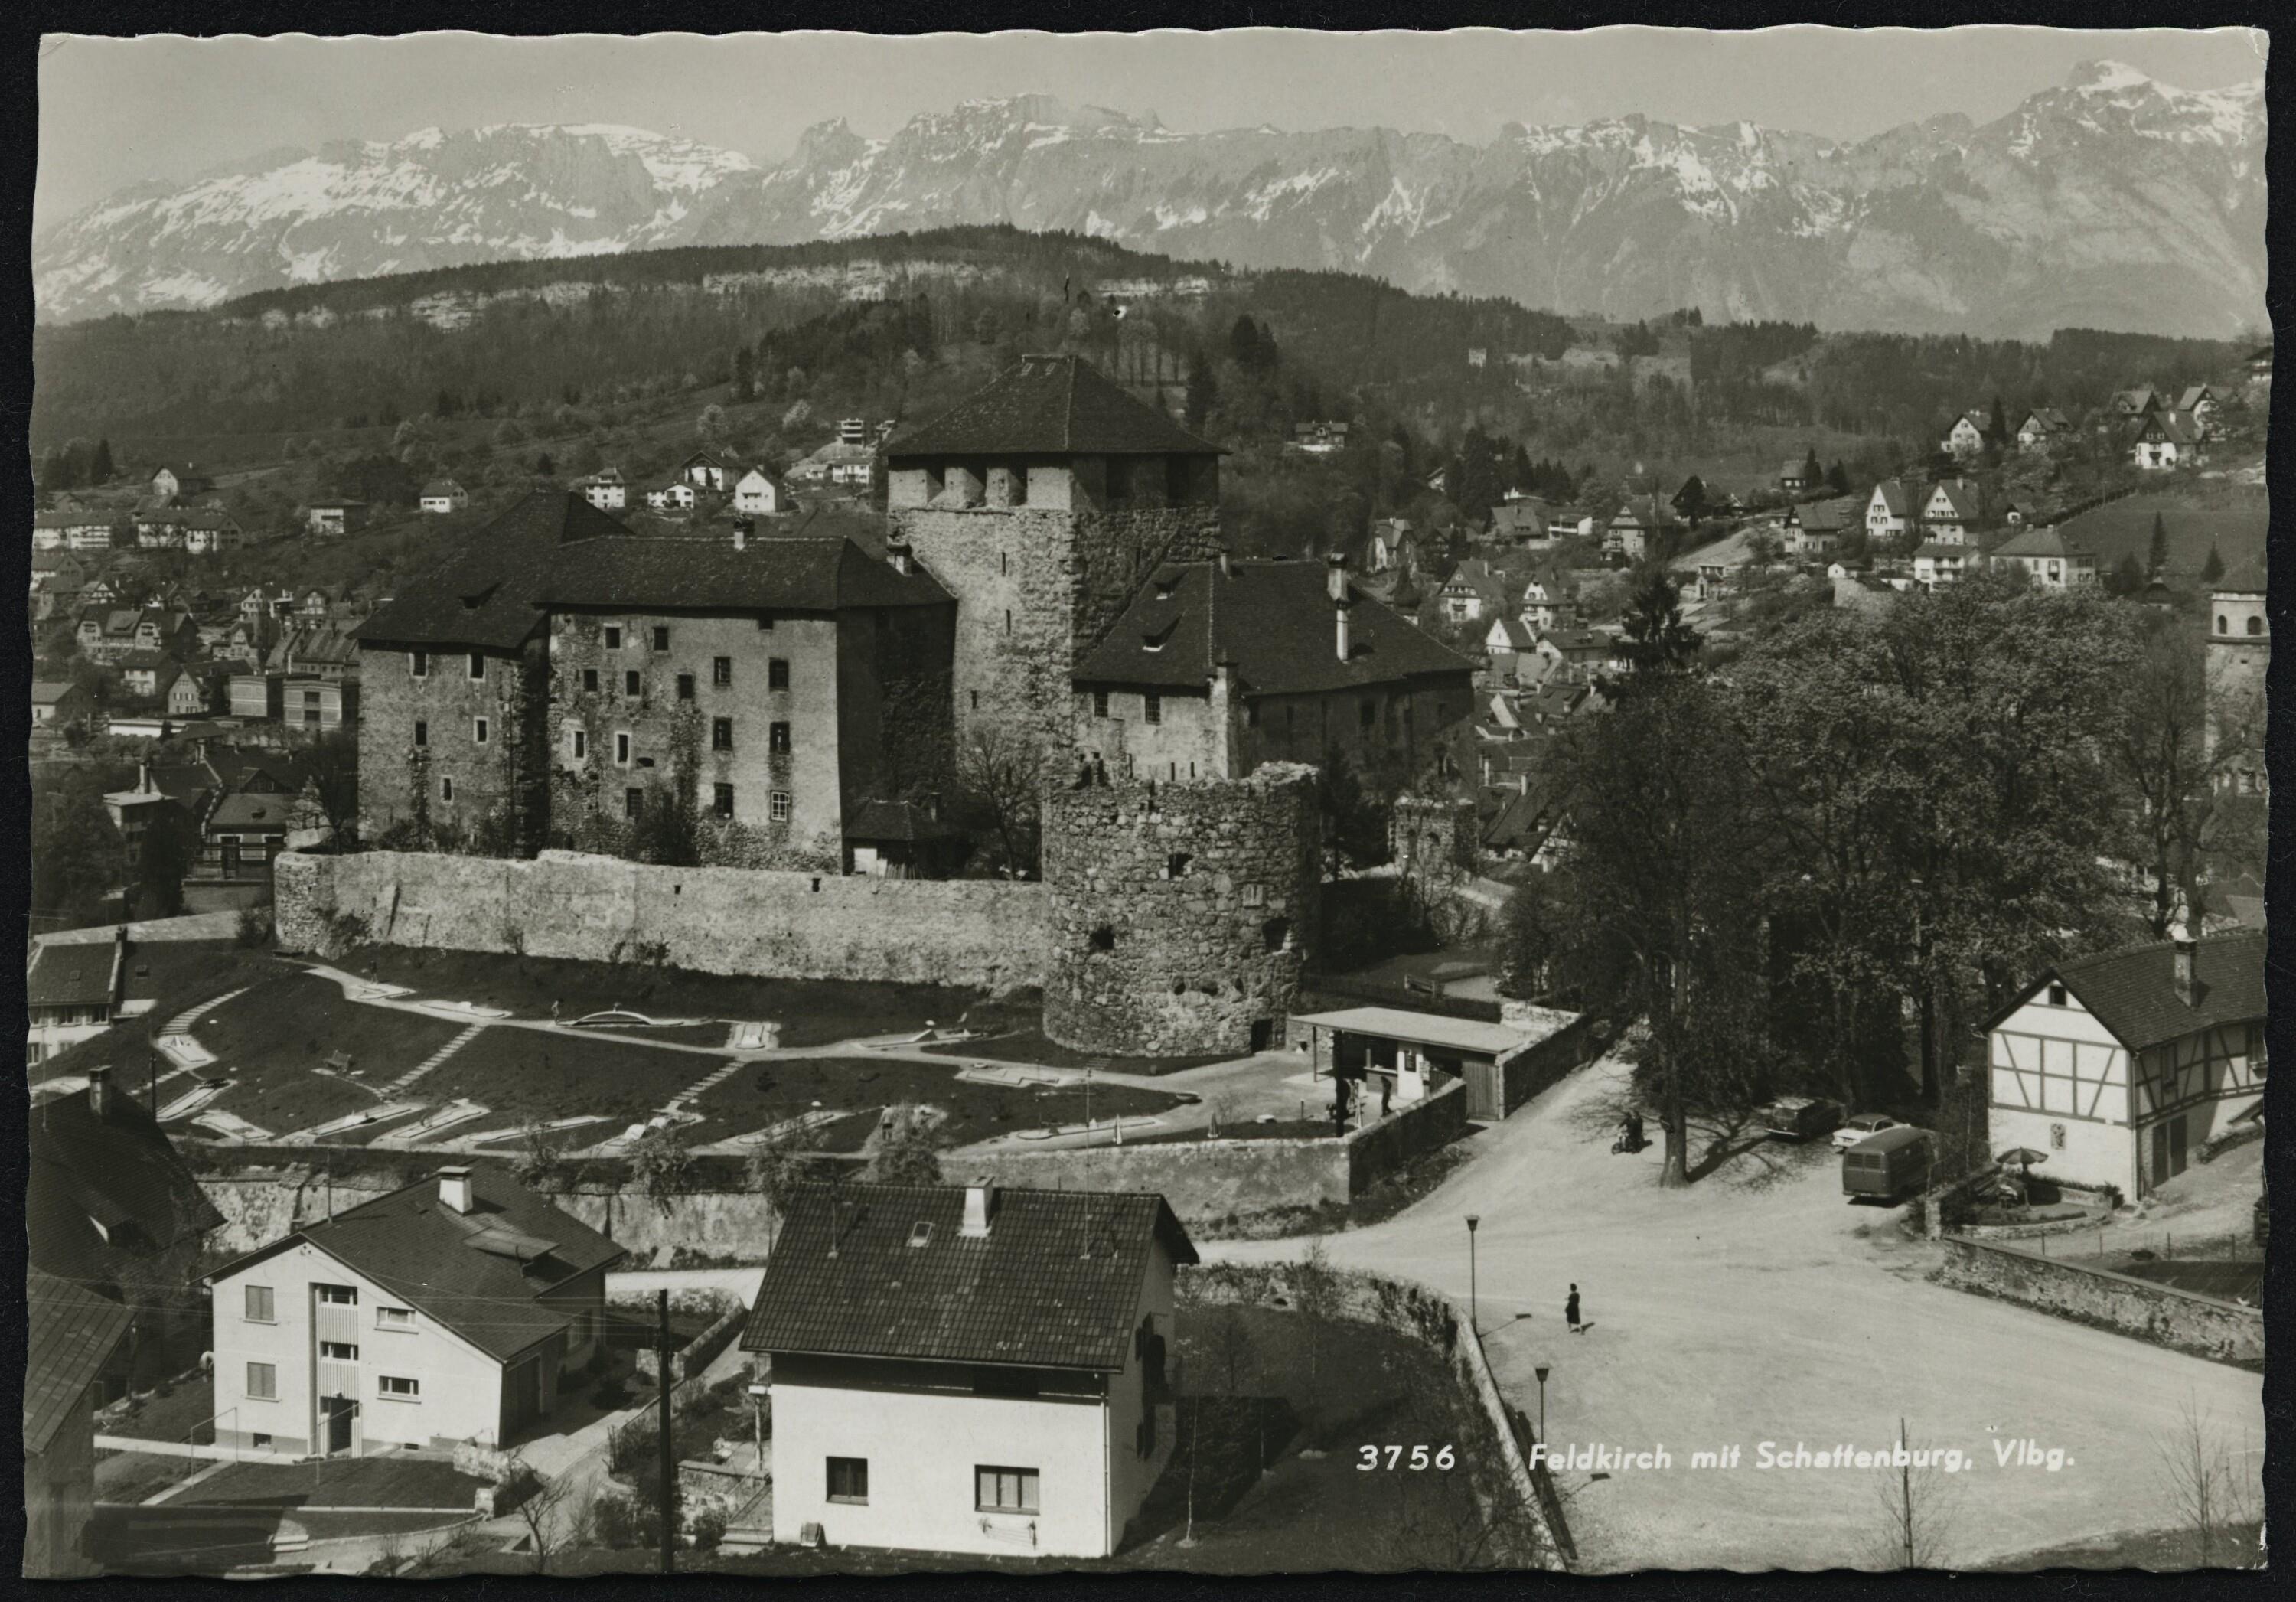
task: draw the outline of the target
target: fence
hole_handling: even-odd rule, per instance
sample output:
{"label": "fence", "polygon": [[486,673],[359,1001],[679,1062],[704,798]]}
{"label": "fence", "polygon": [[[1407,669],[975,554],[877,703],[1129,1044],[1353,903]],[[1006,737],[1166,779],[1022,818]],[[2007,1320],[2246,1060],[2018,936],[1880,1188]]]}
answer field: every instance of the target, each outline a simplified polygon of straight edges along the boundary
{"label": "fence", "polygon": [[2260,1365],[2265,1357],[2264,1326],[2260,1309],[2099,1267],[2073,1262],[2005,1245],[1949,1237],[1937,1278],[1940,1283],[2202,1357],[2243,1365]]}

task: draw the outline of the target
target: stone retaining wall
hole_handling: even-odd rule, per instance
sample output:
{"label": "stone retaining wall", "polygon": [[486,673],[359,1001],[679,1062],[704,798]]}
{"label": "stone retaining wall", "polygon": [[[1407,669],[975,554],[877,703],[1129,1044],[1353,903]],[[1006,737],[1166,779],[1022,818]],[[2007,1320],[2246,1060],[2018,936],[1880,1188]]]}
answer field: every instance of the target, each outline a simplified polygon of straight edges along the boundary
{"label": "stone retaining wall", "polygon": [[655,867],[608,858],[549,851],[532,860],[374,851],[335,857],[284,852],[275,862],[275,931],[282,951],[328,955],[361,942],[594,960],[655,963],[703,973],[969,986],[994,992],[1041,982],[1046,896],[1042,883],[993,881],[918,881],[761,870]]}
{"label": "stone retaining wall", "polygon": [[1997,1297],[2081,1323],[2110,1329],[2172,1349],[2226,1362],[2262,1363],[2265,1349],[2262,1311],[2113,1272],[2076,1265],[2005,1245],[1953,1237],[1946,1240],[1946,1260],[1937,1273],[1938,1281],[1950,1286]]}
{"label": "stone retaining wall", "polygon": [[[1507,1499],[1510,1526],[1518,1535],[1499,1555],[1515,1566],[1564,1570],[1570,1544],[1558,1505],[1548,1505],[1540,1497],[1480,1343],[1469,1332],[1466,1312],[1448,1298],[1421,1285],[1356,1271],[1326,1269],[1329,1317],[1377,1325],[1432,1348],[1442,1355],[1464,1393],[1478,1440],[1459,1442],[1461,1461],[1483,1469],[1475,1478],[1476,1493],[1488,1513],[1495,1497]],[[1219,1262],[1180,1268],[1176,1291],[1180,1304],[1298,1307],[1307,1263],[1252,1263]]]}

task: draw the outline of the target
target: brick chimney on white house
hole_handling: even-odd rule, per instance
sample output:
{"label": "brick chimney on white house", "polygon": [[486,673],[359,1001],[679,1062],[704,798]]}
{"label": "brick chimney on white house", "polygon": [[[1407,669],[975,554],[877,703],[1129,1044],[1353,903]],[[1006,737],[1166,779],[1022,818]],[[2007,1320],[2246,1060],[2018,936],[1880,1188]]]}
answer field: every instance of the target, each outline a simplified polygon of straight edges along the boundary
{"label": "brick chimney on white house", "polygon": [[2187,1008],[2194,1006],[2198,989],[2196,978],[2196,943],[2186,924],[2180,921],[2170,927],[2169,935],[2173,949],[2173,984],[2177,998]]}
{"label": "brick chimney on white house", "polygon": [[966,1187],[964,1214],[959,1234],[964,1238],[986,1238],[989,1233],[996,1196],[996,1187],[989,1177],[984,1175],[974,1179]]}
{"label": "brick chimney on white house", "polygon": [[1334,606],[1335,628],[1334,637],[1335,654],[1340,661],[1349,661],[1351,655],[1351,612],[1354,602],[1349,585],[1345,553],[1332,552],[1327,558],[1326,579],[1327,593]]}

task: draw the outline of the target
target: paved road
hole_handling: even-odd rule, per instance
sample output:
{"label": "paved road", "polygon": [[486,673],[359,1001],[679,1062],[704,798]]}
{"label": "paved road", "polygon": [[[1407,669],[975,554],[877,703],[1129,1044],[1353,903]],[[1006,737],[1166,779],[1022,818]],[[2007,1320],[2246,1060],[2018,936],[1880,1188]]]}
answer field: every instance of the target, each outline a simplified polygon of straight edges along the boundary
{"label": "paved road", "polygon": [[[1621,1085],[1622,1068],[1592,1064],[1475,1141],[1483,1150],[1435,1194],[1386,1224],[1326,1238],[1334,1262],[1422,1280],[1464,1300],[1471,1294],[1465,1214],[1480,1215],[1475,1270],[1481,1327],[1500,1385],[1536,1419],[1538,1365],[1552,1368],[1545,1399],[1550,1441],[1669,1449],[1671,1470],[1562,1475],[1574,1532],[1589,1568],[1877,1565],[1885,1528],[1874,1472],[1754,1468],[1759,1442],[1885,1448],[1904,1417],[1914,1442],[1961,1448],[1976,1466],[1945,1479],[1938,1499],[1948,1561],[1964,1563],[2176,1521],[2161,1477],[2160,1447],[2188,1401],[2223,1428],[2234,1450],[2264,1442],[2260,1376],[1924,1282],[1939,1248],[1900,1236],[1894,1213],[1847,1204],[1827,1154],[1772,1147],[1681,1192],[1658,1187],[1660,1149],[1613,1157],[1602,1101]],[[2062,1471],[1998,1466],[1993,1443],[2026,1437],[2071,1454]],[[1264,1259],[1298,1255],[1300,1241],[1206,1243],[1207,1258]],[[1742,1468],[1689,1470],[1690,1450],[1741,1444]],[[1592,1327],[1574,1337],[1561,1315],[1574,1280]]]}

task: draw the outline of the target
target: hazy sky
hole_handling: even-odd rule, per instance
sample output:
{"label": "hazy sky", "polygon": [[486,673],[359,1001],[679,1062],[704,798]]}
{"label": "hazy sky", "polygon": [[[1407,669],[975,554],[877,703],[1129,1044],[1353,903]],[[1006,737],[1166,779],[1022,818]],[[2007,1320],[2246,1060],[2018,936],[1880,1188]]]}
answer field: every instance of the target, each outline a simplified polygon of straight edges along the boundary
{"label": "hazy sky", "polygon": [[1160,118],[1182,132],[1268,124],[1288,129],[1376,125],[1487,142],[1505,122],[1562,123],[1635,112],[1687,125],[1739,120],[1849,139],[1947,111],[1988,120],[2087,59],[2119,59],[2177,86],[2208,89],[2262,76],[2266,45],[2261,30],[1836,29],[1799,26],[1735,34],[1635,27],[1565,33],[1318,34],[1270,29],[1220,33],[880,37],[856,34],[578,36],[540,40],[438,32],[395,38],[47,37],[41,47],[37,226],[134,183],[179,179],[269,149],[497,122],[615,122],[681,135],[769,161],[787,153],[804,127],[841,115],[865,136],[888,135],[914,114],[970,98],[1034,92]]}

